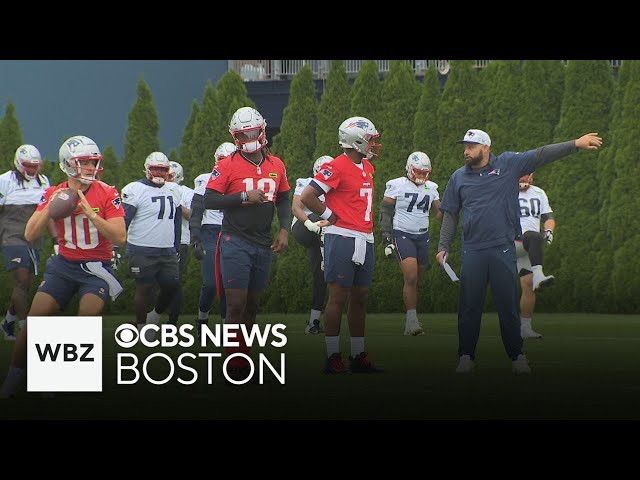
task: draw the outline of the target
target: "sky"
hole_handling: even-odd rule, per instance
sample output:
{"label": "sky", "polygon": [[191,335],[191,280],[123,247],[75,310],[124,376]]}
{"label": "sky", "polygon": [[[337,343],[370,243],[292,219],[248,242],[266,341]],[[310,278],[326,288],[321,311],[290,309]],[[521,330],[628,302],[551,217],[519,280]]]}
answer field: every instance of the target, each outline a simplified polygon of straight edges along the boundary
{"label": "sky", "polygon": [[172,148],[178,148],[183,131],[189,117],[193,99],[201,102],[206,83],[210,79],[215,85],[227,69],[228,60],[0,60],[0,117],[4,116],[8,100],[14,104],[25,142],[35,145],[46,159],[57,161],[57,152],[64,138],[74,135],[84,135],[92,138],[103,151],[109,144],[114,148],[119,158],[122,158],[129,113],[136,99],[136,86],[141,74],[149,85],[159,117],[161,146],[167,156]]}

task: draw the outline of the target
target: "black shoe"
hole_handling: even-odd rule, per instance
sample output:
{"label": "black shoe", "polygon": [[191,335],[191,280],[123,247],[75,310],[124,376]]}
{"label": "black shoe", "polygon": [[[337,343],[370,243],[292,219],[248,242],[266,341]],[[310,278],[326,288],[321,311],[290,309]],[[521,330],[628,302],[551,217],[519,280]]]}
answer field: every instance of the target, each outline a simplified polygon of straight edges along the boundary
{"label": "black shoe", "polygon": [[350,371],[353,373],[380,373],[384,372],[384,370],[376,366],[369,361],[367,352],[363,352],[354,357],[349,356],[350,364]]}

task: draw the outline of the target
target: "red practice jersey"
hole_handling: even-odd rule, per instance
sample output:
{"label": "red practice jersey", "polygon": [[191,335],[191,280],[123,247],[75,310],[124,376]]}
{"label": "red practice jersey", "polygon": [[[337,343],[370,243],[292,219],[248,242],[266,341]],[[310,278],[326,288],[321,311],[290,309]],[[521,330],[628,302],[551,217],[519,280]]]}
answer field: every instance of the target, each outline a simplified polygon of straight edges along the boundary
{"label": "red practice jersey", "polygon": [[286,175],[286,169],[284,163],[277,157],[270,154],[257,165],[244,158],[240,153],[236,153],[220,161],[213,170],[206,188],[225,195],[258,189],[265,192],[265,201],[261,204],[245,205],[241,207],[225,209],[222,229],[222,233],[235,233],[249,241],[265,246],[271,246],[271,226],[278,194],[290,191]]}
{"label": "red practice jersey", "polygon": [[[112,242],[102,235],[84,213],[79,205],[71,216],[54,221],[56,229],[60,255],[71,261],[110,261],[112,254]],[[107,219],[125,216],[124,209],[121,205],[121,198],[117,189],[99,181],[94,181],[84,194],[86,199],[98,216]],[[43,210],[53,193],[58,190],[68,188],[68,182],[64,182],[58,185],[48,188],[41,199],[36,211]]]}
{"label": "red practice jersey", "polygon": [[337,217],[336,226],[365,233],[372,233],[373,227],[373,207],[374,184],[373,180],[374,168],[368,160],[362,159],[362,169],[357,166],[347,155],[343,154],[337,157],[330,163],[325,163],[313,179],[332,188],[329,192],[325,194],[325,205],[333,211]]}

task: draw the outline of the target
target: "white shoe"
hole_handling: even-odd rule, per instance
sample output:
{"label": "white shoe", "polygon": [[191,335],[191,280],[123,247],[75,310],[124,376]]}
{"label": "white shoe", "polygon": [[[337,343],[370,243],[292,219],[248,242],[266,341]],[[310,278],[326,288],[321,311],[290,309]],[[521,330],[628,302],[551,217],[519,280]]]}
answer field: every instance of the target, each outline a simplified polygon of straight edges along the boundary
{"label": "white shoe", "polygon": [[519,354],[517,359],[512,362],[512,372],[517,375],[522,374],[531,374],[531,369],[528,362],[527,357],[523,354]]}
{"label": "white shoe", "polygon": [[554,283],[555,278],[553,275],[547,276],[542,274],[538,277],[534,275],[533,284],[533,290],[542,290],[549,287]]}
{"label": "white shoe", "polygon": [[542,338],[542,335],[532,330],[533,329],[529,326],[527,327],[521,327],[521,336],[523,339],[530,338]]}
{"label": "white shoe", "polygon": [[459,361],[459,363],[456,369],[456,373],[473,373],[475,366],[475,362],[471,359],[470,355],[461,355]]}
{"label": "white shoe", "polygon": [[424,328],[418,320],[406,320],[404,335],[409,335],[413,336],[424,335]]}

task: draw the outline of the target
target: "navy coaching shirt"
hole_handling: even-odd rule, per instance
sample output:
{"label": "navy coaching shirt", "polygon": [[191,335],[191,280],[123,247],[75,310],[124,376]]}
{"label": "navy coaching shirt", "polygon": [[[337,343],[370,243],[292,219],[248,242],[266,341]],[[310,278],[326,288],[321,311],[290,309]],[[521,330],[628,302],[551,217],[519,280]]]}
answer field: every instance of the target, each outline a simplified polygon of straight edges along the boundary
{"label": "navy coaching shirt", "polygon": [[473,170],[470,166],[466,165],[458,169],[451,175],[443,196],[440,209],[457,215],[462,211],[462,249],[478,250],[513,242],[520,234],[519,208],[518,195],[518,181],[521,176],[534,172],[536,164],[536,149],[520,153],[506,152],[496,156],[491,152],[488,165],[481,170]]}

